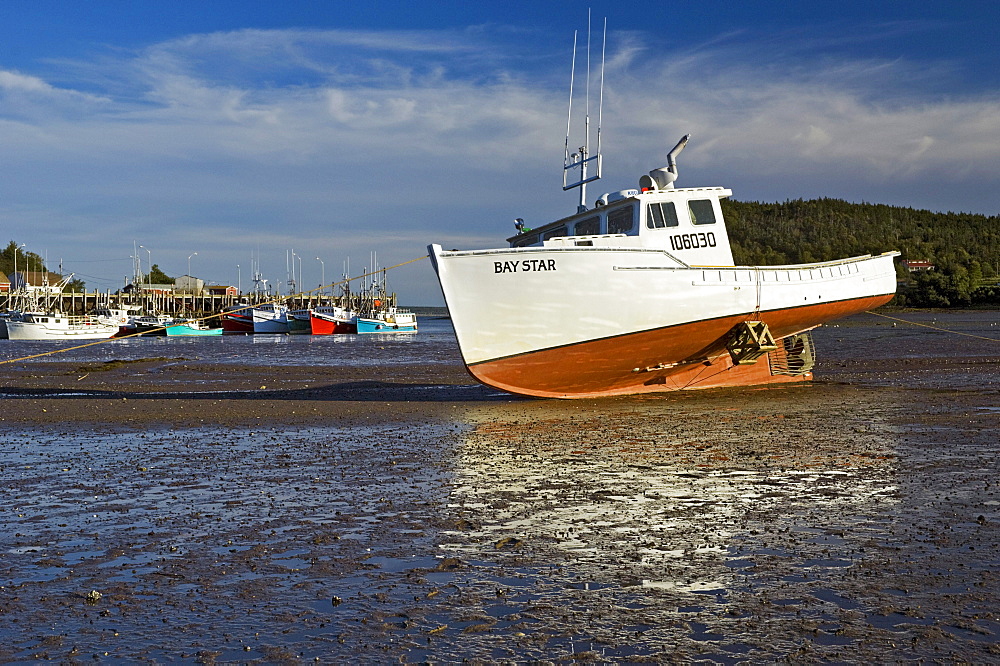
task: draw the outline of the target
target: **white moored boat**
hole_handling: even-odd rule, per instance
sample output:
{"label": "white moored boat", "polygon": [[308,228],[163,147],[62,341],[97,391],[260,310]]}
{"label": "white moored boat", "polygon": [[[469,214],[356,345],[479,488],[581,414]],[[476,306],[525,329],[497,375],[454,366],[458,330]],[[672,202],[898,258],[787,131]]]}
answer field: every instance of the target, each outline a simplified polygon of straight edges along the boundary
{"label": "white moored boat", "polygon": [[129,316],[127,310],[115,310],[103,309],[100,314],[77,316],[67,315],[56,312],[39,313],[41,312],[26,313],[18,320],[7,321],[8,335],[11,340],[73,340],[110,338],[119,332],[120,327],[128,321]]}
{"label": "white moored boat", "polygon": [[289,333],[288,315],[287,317],[288,309],[286,305],[275,303],[266,303],[252,307],[253,333]]}
{"label": "white moored boat", "polygon": [[732,192],[723,188],[675,188],[676,157],[688,141],[686,136],[668,155],[668,166],[643,175],[637,188],[602,195],[591,210],[584,205],[587,157],[585,148],[566,168],[581,168],[580,186],[582,199],[576,214],[530,231],[518,220],[518,234],[508,239],[509,248],[445,252],[437,243],[429,248],[467,369],[479,382],[514,393],[542,397],[574,398],[811,379],[813,348],[807,331],[826,322],[888,303],[896,291],[895,252],[811,264],[780,266],[735,266],[720,201]]}

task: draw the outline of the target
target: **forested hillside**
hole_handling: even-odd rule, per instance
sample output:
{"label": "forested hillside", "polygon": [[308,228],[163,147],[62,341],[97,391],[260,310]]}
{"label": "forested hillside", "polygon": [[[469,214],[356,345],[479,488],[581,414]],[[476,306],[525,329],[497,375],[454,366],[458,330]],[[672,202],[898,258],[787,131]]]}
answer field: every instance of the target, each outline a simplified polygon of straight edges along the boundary
{"label": "forested hillside", "polygon": [[[1000,305],[1000,217],[961,213],[942,213],[876,204],[857,204],[835,199],[805,200],[776,203],[745,202],[728,200],[723,202],[736,264],[790,264],[829,260],[898,249],[903,254],[897,264],[897,275],[904,281],[893,304],[920,307],[938,307],[978,305]],[[901,260],[928,260],[935,265],[935,271],[908,273]]]}

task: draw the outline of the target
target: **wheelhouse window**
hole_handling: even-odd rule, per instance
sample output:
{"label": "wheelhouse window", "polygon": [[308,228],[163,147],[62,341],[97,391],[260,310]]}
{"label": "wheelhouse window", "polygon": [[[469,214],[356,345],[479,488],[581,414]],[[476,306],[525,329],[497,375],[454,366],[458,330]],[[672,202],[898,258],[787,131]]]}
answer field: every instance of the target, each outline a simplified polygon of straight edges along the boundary
{"label": "wheelhouse window", "polygon": [[610,211],[607,216],[608,224],[608,234],[626,234],[632,231],[634,224],[634,206],[629,205]]}
{"label": "wheelhouse window", "polygon": [[520,238],[516,240],[512,243],[512,247],[525,247],[534,245],[538,243],[538,238],[537,234],[531,234]]}
{"label": "wheelhouse window", "polygon": [[712,200],[689,200],[688,205],[692,222],[696,225],[716,224],[716,219],[712,203]]}
{"label": "wheelhouse window", "polygon": [[568,235],[567,231],[567,227],[564,225],[548,230],[543,233],[543,240],[547,240],[554,237],[564,237]]}
{"label": "wheelhouse window", "polygon": [[646,225],[649,228],[655,228],[678,227],[679,223],[674,202],[656,202],[648,204],[647,208]]}
{"label": "wheelhouse window", "polygon": [[576,223],[575,228],[575,235],[596,235],[600,234],[600,216],[594,216]]}

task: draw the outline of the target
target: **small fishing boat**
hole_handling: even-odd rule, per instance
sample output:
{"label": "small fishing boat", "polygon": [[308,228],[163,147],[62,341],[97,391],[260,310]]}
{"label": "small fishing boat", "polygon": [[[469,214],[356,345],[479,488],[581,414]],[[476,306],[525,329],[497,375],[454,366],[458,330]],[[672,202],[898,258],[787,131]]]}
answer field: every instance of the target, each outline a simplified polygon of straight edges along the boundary
{"label": "small fishing boat", "polygon": [[129,336],[163,336],[167,335],[165,327],[174,321],[174,316],[163,314],[151,314],[146,315],[130,317],[128,322],[121,327],[116,337]]}
{"label": "small fishing boat", "polygon": [[[396,294],[387,290],[386,269],[381,269],[381,277],[363,285],[357,299],[355,323],[358,334],[378,333],[416,333],[418,329],[415,314],[396,307]],[[373,265],[377,261],[373,255]]]}
{"label": "small fishing boat", "polygon": [[309,310],[311,331],[313,335],[348,334],[353,334],[358,332],[357,324],[354,312],[346,308],[335,306],[322,306]]}
{"label": "small fishing boat", "polygon": [[358,316],[356,320],[357,332],[361,334],[366,333],[416,333],[418,329],[415,314],[392,307],[384,310],[371,313],[366,316]]}
{"label": "small fishing boat", "polygon": [[306,309],[288,310],[286,316],[288,328],[288,333],[293,335],[302,334],[311,334],[311,322],[310,309]]}
{"label": "small fishing boat", "polygon": [[277,303],[266,303],[252,307],[253,329],[254,334],[269,333],[282,333],[287,334],[289,331],[289,327],[287,315],[288,310],[287,306]]}
{"label": "small fishing boat", "polygon": [[24,313],[20,318],[6,321],[9,340],[23,340],[42,341],[103,339],[115,336],[124,322],[129,318],[126,310],[103,309],[99,312],[82,316],[68,315],[56,311]]}
{"label": "small fishing boat", "polygon": [[223,334],[223,328],[219,327],[215,328],[211,328],[205,325],[203,321],[197,320],[176,320],[172,323],[167,325],[166,330],[167,337],[182,336],[214,336]]}
{"label": "small fishing boat", "polygon": [[252,312],[252,307],[245,303],[238,306],[234,306],[223,311],[220,316],[224,334],[250,334],[254,333],[254,324]]}

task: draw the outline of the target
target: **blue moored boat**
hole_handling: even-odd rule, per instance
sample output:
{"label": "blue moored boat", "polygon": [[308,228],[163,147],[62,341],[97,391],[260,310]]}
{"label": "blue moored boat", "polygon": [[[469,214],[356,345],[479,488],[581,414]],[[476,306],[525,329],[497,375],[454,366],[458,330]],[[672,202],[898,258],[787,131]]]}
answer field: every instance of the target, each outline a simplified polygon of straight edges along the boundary
{"label": "blue moored boat", "polygon": [[417,327],[416,316],[412,313],[398,310],[394,307],[384,311],[373,313],[366,317],[358,316],[356,320],[358,333],[417,333]]}
{"label": "blue moored boat", "polygon": [[167,336],[207,336],[220,335],[224,332],[222,328],[210,328],[205,326],[203,322],[195,320],[189,320],[185,321],[181,320],[167,325],[166,332]]}

